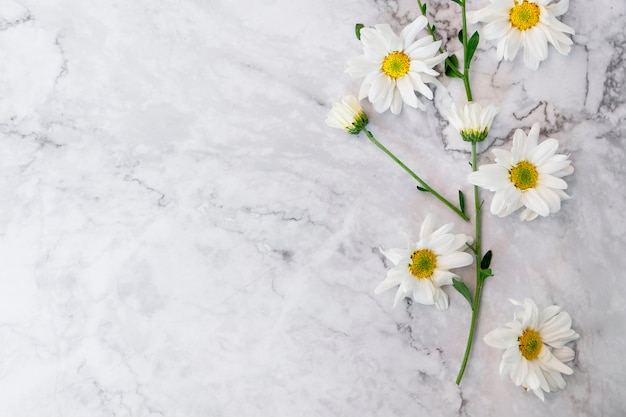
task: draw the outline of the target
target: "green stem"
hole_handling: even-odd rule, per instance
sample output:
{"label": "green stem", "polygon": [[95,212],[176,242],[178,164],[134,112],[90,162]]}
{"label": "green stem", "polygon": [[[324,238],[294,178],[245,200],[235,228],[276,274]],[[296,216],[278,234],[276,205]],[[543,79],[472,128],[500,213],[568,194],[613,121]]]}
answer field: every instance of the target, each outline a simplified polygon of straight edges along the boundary
{"label": "green stem", "polygon": [[464,53],[464,69],[462,78],[464,83],[466,94],[468,102],[473,101],[470,83],[469,74],[470,61],[467,54],[468,46],[467,28],[466,15],[466,2],[467,1],[463,0],[461,7],[462,11],[462,41]]}
{"label": "green stem", "polygon": [[[445,61],[448,67],[454,74],[456,76],[463,79],[463,74],[458,70],[455,64],[448,56]],[[426,28],[429,33],[433,39],[436,43],[438,40],[436,36],[434,26],[428,21]],[[428,18],[425,11],[425,8],[421,0],[417,0],[420,11],[424,17]],[[445,52],[440,46],[439,53],[443,53]]]}
{"label": "green stem", "polygon": [[[472,305],[472,315],[469,333],[464,356],[461,367],[456,380],[456,384],[459,385],[462,379],[470,354],[476,326],[484,279],[481,273],[481,265],[482,257],[481,240],[482,236],[481,225],[481,212],[482,204],[480,201],[479,190],[477,186],[474,186],[475,218],[475,237],[474,250],[476,270],[476,280],[477,284]],[[472,142],[472,168],[474,172],[477,170],[477,161],[476,142]]]}
{"label": "green stem", "polygon": [[426,190],[434,196],[451,209],[458,215],[466,221],[470,220],[468,216],[442,196],[411,170],[403,163],[391,152],[384,146],[379,142],[378,142],[370,131],[364,128],[363,131],[367,136],[371,142],[375,144],[377,147],[385,153],[401,167],[408,173]]}

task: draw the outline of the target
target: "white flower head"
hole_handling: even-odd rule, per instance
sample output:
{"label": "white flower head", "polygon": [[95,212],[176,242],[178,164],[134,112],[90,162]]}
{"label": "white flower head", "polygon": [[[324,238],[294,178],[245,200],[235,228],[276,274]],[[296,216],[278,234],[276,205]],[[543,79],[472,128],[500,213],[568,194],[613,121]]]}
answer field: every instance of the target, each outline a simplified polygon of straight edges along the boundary
{"label": "white flower head", "polygon": [[368,123],[368,119],[366,114],[360,105],[359,101],[352,95],[344,96],[341,102],[335,103],[325,122],[331,127],[339,128],[347,130],[350,134],[358,134]]}
{"label": "white flower head", "polygon": [[495,192],[490,208],[491,213],[504,218],[524,205],[525,209],[520,214],[520,220],[531,221],[539,215],[544,217],[559,211],[561,207],[561,201],[570,198],[564,191],[568,186],[562,177],[572,174],[574,170],[568,155],[556,154],[558,143],[557,139],[548,138],[538,145],[539,126],[536,122],[529,131],[528,136],[519,128],[515,132],[511,151],[493,149],[496,164],[481,165],[478,171],[472,172],[467,179],[470,183]]}
{"label": "white flower head", "polygon": [[455,104],[453,104],[442,111],[449,120],[452,125],[457,129],[464,140],[470,142],[479,142],[484,140],[487,136],[492,123],[498,110],[495,106],[491,105],[483,107],[478,103],[467,103],[461,108]]}
{"label": "white flower head", "polygon": [[365,77],[360,88],[359,99],[367,97],[377,112],[381,113],[389,109],[395,114],[400,113],[403,103],[414,108],[426,109],[424,104],[416,97],[415,90],[432,101],[433,93],[425,83],[437,83],[436,76],[440,74],[432,68],[446,59],[447,54],[438,52],[442,41],[435,41],[428,35],[415,40],[419,32],[427,26],[427,20],[424,16],[420,16],[401,31],[400,36],[396,35],[388,24],[379,24],[372,28],[363,28],[360,32],[361,41],[363,45],[364,55],[349,60],[346,66],[346,72],[357,78]]}
{"label": "white flower head", "polygon": [[419,242],[410,242],[407,249],[390,249],[386,251],[381,251],[395,266],[387,272],[386,279],[375,288],[376,295],[395,286],[399,285],[394,302],[394,307],[404,296],[412,296],[415,302],[427,305],[435,305],[438,309],[443,310],[448,308],[448,295],[439,287],[452,284],[452,279],[458,276],[448,270],[465,266],[473,263],[473,257],[469,254],[458,250],[465,248],[467,243],[471,243],[472,239],[467,235],[449,233],[454,224],[447,224],[433,231],[435,227],[433,217],[429,214],[424,221],[421,227]]}
{"label": "white flower head", "polygon": [[569,9],[569,0],[561,0],[557,2],[550,0],[490,0],[491,4],[480,10],[468,12],[468,21],[472,23],[483,22],[487,23],[484,27],[482,33],[485,38],[491,40],[498,40],[497,47],[498,59],[513,60],[516,56],[520,48],[524,49],[523,63],[529,68],[536,71],[540,62],[547,58],[549,42],[562,54],[566,55],[570,52],[572,41],[566,34],[575,34],[574,29],[555,18],[564,14]]}
{"label": "white flower head", "polygon": [[571,328],[572,321],[570,315],[557,306],[546,307],[540,314],[536,304],[528,298],[522,302],[510,300],[517,308],[514,315],[514,320],[506,324],[506,327],[493,330],[484,336],[484,341],[490,346],[505,350],[499,368],[500,376],[509,376],[516,385],[532,391],[544,401],[544,392],[549,392],[564,388],[566,384],[562,374],[570,375],[574,371],[564,363],[574,359],[574,350],[564,345],[579,338],[578,334]]}

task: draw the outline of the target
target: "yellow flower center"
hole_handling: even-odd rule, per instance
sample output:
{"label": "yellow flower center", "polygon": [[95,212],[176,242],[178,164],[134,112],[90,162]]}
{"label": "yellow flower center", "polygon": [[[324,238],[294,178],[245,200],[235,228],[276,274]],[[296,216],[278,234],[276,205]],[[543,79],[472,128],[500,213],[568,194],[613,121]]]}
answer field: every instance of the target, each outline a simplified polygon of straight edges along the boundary
{"label": "yellow flower center", "polygon": [[535,165],[525,160],[520,162],[510,170],[510,180],[516,187],[522,191],[536,186],[538,178],[538,172]]}
{"label": "yellow flower center", "polygon": [[521,31],[524,31],[534,26],[538,23],[540,15],[540,10],[538,5],[534,3],[530,3],[525,0],[520,4],[516,4],[510,11],[510,21],[513,26]]}
{"label": "yellow flower center", "polygon": [[541,351],[543,344],[538,332],[530,329],[526,329],[520,337],[518,337],[519,349],[523,357],[528,360],[532,360],[538,357]]}
{"label": "yellow flower center", "polygon": [[409,72],[410,68],[410,57],[403,52],[396,51],[387,55],[384,59],[382,65],[382,71],[391,77],[395,79],[401,77],[405,75]]}
{"label": "yellow flower center", "polygon": [[427,249],[421,249],[414,252],[411,257],[411,264],[409,265],[409,269],[414,276],[419,279],[423,279],[428,278],[432,275],[437,265],[437,257],[431,250]]}

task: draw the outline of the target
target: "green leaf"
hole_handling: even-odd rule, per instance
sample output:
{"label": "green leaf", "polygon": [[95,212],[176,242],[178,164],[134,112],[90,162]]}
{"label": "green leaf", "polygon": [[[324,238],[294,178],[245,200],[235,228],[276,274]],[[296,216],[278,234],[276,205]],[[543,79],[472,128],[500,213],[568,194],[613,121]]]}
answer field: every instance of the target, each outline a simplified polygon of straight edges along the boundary
{"label": "green leaf", "polygon": [[452,1],[462,7],[463,7],[462,1],[460,0],[450,0]]}
{"label": "green leaf", "polygon": [[492,251],[490,250],[486,252],[481,261],[481,268],[484,269],[488,269],[490,265],[492,257]]}
{"label": "green leaf", "polygon": [[421,13],[425,16],[426,16],[426,12],[427,8],[426,4],[422,4],[424,5],[421,5]]}
{"label": "green leaf", "polygon": [[492,270],[490,269],[483,269],[481,268],[479,272],[479,279],[482,281],[486,280],[485,279],[490,277],[493,276]]}
{"label": "green leaf", "polygon": [[463,42],[463,31],[464,30],[460,29],[458,35],[458,39],[462,44]]}
{"label": "green leaf", "polygon": [[420,191],[425,192],[430,192],[429,190],[418,185],[418,186],[415,187]]}
{"label": "green leaf", "polygon": [[459,199],[460,209],[463,214],[465,214],[465,200],[463,192],[460,189],[459,191]]}
{"label": "green leaf", "polygon": [[[454,77],[461,78],[460,73],[458,70],[458,63],[459,63],[458,59],[456,55],[452,55],[448,57],[448,58],[445,62],[445,72],[446,76],[453,78]],[[450,64],[451,62],[454,67],[452,68]]]}
{"label": "green leaf", "polygon": [[360,35],[361,30],[364,26],[363,24],[359,23],[358,22],[355,26],[355,33],[358,40],[362,39],[361,38],[361,33]]}
{"label": "green leaf", "polygon": [[468,63],[470,62],[476,50],[479,43],[479,35],[477,31],[476,30],[468,41],[467,50],[465,53],[465,62]]}
{"label": "green leaf", "polygon": [[471,308],[472,307],[473,307],[472,297],[469,289],[466,284],[461,281],[460,281],[455,278],[453,278],[453,285],[456,290],[467,300]]}

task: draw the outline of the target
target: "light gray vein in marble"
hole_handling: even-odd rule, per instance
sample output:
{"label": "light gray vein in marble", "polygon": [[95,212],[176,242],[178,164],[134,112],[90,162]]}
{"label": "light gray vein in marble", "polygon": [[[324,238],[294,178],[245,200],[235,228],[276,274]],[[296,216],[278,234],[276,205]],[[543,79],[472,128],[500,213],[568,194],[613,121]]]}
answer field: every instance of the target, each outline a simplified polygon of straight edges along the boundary
{"label": "light gray vein in marble", "polygon": [[[0,8],[0,415],[14,417],[143,416],[474,416],[531,415],[622,416],[626,367],[620,356],[626,346],[625,295],[626,195],[623,191],[626,127],[624,5],[623,1],[573,2],[562,20],[576,29],[572,51],[566,58],[550,47],[549,57],[535,73],[516,61],[497,62],[494,43],[482,41],[471,68],[476,100],[501,107],[488,140],[481,148],[480,163],[493,162],[492,147],[509,147],[514,130],[540,122],[543,136],[559,139],[561,152],[569,154],[577,171],[568,180],[571,196],[557,215],[522,225],[515,216],[502,219],[484,213],[484,246],[494,250],[494,276],[487,281],[474,350],[462,386],[455,385],[471,312],[462,297],[450,289],[451,308],[444,313],[406,300],[393,310],[391,293],[373,294],[389,267],[378,248],[402,247],[430,210],[468,235],[473,229],[440,208],[439,203],[416,190],[414,181],[365,139],[326,127],[323,122],[331,106],[345,94],[357,94],[359,83],[343,72],[345,60],[360,53],[353,24],[389,23],[396,30],[418,16],[416,1],[159,1],[2,0]],[[573,327],[581,335],[567,388],[541,401],[498,376],[500,352],[482,343],[482,335],[512,319],[511,298],[533,297],[540,305],[559,304],[573,316]],[[407,108],[398,116],[370,112],[370,130],[429,182],[453,200],[460,186],[468,195],[468,149],[441,114],[443,106],[464,94],[459,80],[443,79],[425,113]],[[430,16],[452,51],[458,50],[459,7],[447,0],[427,1]],[[457,270],[471,287],[473,267]],[[484,7],[486,0],[469,0],[470,8]]]}

